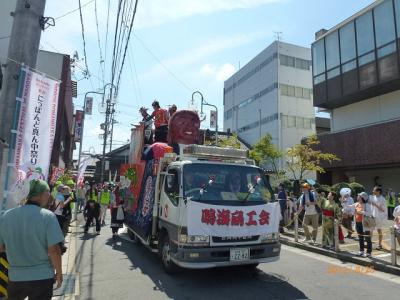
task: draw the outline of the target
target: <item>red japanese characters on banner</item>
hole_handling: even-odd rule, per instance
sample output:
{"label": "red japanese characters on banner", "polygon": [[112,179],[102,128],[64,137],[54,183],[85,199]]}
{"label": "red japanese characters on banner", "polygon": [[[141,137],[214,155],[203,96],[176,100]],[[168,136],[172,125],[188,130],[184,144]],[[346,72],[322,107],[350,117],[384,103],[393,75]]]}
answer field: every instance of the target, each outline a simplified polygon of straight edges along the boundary
{"label": "red japanese characters on banner", "polygon": [[278,231],[280,216],[280,206],[276,203],[271,203],[262,205],[250,206],[225,206],[209,205],[190,201],[188,204],[188,235],[210,235],[223,237],[224,236],[246,236],[251,235],[266,234]]}

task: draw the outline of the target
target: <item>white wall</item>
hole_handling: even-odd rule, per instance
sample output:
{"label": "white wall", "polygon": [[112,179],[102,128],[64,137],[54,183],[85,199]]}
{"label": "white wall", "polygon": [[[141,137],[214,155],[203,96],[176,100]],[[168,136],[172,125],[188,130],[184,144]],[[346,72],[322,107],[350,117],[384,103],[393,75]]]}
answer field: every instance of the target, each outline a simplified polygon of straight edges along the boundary
{"label": "white wall", "polygon": [[49,75],[54,78],[61,80],[62,71],[63,59],[63,54],[62,54],[40,50],[39,49],[37,60],[37,69],[42,72]]}
{"label": "white wall", "polygon": [[397,91],[382,95],[349,105],[332,110],[331,115],[331,131],[334,132],[368,125],[370,124],[382,122],[400,118],[400,91]]}

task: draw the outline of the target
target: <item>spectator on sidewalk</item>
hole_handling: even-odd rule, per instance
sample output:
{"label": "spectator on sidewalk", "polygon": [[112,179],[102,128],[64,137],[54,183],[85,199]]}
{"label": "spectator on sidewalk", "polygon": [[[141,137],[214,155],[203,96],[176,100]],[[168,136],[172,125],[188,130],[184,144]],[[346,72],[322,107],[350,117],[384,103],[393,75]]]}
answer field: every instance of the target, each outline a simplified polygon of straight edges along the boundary
{"label": "spectator on sidewalk", "polygon": [[[378,250],[382,250],[383,249],[382,245],[383,237],[383,230],[384,224],[387,219],[387,211],[386,200],[382,195],[382,188],[379,186],[375,186],[373,190],[373,195],[371,205],[372,203],[372,214],[375,220],[375,229],[377,230],[378,234],[378,245],[376,249]],[[373,234],[373,232],[371,232],[371,237]]]}
{"label": "spectator on sidewalk", "polygon": [[400,215],[394,218],[394,225],[395,235],[397,239],[397,241],[400,247]]}
{"label": "spectator on sidewalk", "polygon": [[349,193],[347,193],[342,196],[340,200],[342,204],[342,223],[343,227],[345,227],[347,231],[347,235],[346,238],[352,238],[352,235],[354,231],[352,227],[352,222],[354,218],[354,205],[353,207],[354,202],[353,198],[351,196],[351,191],[349,188]]}
{"label": "spectator on sidewalk", "polygon": [[82,208],[83,209],[85,205],[86,191],[85,187],[82,183],[82,185],[78,186],[76,193],[77,199],[76,206],[77,204],[77,210],[78,212],[82,212]]}
{"label": "spectator on sidewalk", "polygon": [[75,200],[71,189],[69,186],[63,186],[62,193],[63,197],[64,195],[64,200],[61,204],[62,210],[62,214],[64,218],[63,224],[62,231],[65,237],[67,235],[72,217],[72,203],[76,201]]}
{"label": "spectator on sidewalk", "polygon": [[90,199],[87,202],[83,212],[85,219],[86,217],[86,222],[84,228],[84,234],[88,233],[89,228],[94,219],[95,220],[96,226],[96,232],[98,236],[100,233],[101,226],[100,225],[100,212],[101,210],[100,205],[97,201]]}
{"label": "spectator on sidewalk", "polygon": [[[359,241],[359,255],[365,257],[371,257],[372,250],[371,233],[373,229],[372,216],[372,208],[371,204],[369,200],[369,196],[365,192],[361,192],[363,193],[358,194],[357,201],[358,202],[354,204],[355,210],[356,230],[358,235]],[[367,243],[367,254],[364,253],[364,239]]]}
{"label": "spectator on sidewalk", "polygon": [[[315,244],[317,236],[319,216],[316,209],[317,202],[314,196],[310,191],[310,186],[307,182],[302,185],[303,192],[300,198],[300,203],[299,214],[305,208],[305,212],[303,222],[303,227],[305,235],[305,242],[311,242]],[[310,234],[308,226],[312,226],[313,230],[311,236]]]}
{"label": "spectator on sidewalk", "polygon": [[284,186],[283,184],[279,184],[277,198],[280,206],[281,214],[282,219],[281,219],[279,227],[280,233],[284,233],[285,218],[285,214],[287,207],[287,194],[284,188]]}
{"label": "spectator on sidewalk", "polygon": [[339,220],[341,215],[341,211],[340,207],[336,204],[335,200],[336,194],[335,192],[329,192],[327,199],[323,198],[321,203],[322,215],[322,247],[329,248],[333,249],[334,245],[334,219]]}
{"label": "spectator on sidewalk", "polygon": [[124,216],[124,212],[123,207],[124,201],[121,197],[120,194],[120,190],[119,186],[117,186],[114,191],[114,196],[111,201],[110,205],[111,209],[111,224],[110,226],[112,230],[112,234],[114,239],[118,236],[118,230],[123,227]]}
{"label": "spectator on sidewalk", "polygon": [[396,200],[395,193],[391,190],[393,189],[389,188],[386,197],[386,201],[388,213],[388,219],[392,220],[393,219],[393,215],[394,209],[396,206]]}
{"label": "spectator on sidewalk", "polygon": [[104,186],[104,187],[100,194],[100,208],[101,206],[100,217],[101,225],[103,226],[106,224],[105,221],[107,213],[107,209],[108,209],[110,204],[111,198],[112,185],[111,183],[109,184]]}
{"label": "spectator on sidewalk", "polygon": [[54,279],[57,283],[57,287],[60,287],[63,280],[61,258],[61,253],[59,245],[64,239],[55,215],[47,209],[50,195],[50,189],[48,185],[45,181],[35,179],[30,182],[30,187],[26,204],[22,206],[6,211],[0,219],[0,252],[6,252],[9,263],[9,268],[8,299],[24,299],[27,297],[32,300],[51,300],[53,293],[53,289]]}

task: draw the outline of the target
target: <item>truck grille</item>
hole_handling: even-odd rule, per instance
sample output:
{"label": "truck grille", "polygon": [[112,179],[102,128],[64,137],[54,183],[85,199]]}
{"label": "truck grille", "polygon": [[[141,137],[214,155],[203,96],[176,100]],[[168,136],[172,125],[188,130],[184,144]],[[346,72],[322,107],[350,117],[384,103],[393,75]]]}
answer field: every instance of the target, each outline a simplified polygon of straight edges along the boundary
{"label": "truck grille", "polygon": [[257,236],[253,236],[237,237],[219,237],[213,236],[212,239],[213,243],[231,243],[244,242],[257,241],[259,238],[258,234]]}

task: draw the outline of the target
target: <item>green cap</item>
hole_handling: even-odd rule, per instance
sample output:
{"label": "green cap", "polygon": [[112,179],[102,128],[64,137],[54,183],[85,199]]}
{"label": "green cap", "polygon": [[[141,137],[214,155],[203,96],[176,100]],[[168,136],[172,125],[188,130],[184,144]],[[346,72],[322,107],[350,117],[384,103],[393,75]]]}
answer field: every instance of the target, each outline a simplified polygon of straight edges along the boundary
{"label": "green cap", "polygon": [[50,189],[46,181],[38,179],[35,179],[30,182],[30,188],[29,193],[27,198],[29,199],[31,198],[39,195],[46,191],[49,191]]}
{"label": "green cap", "polygon": [[74,186],[75,184],[75,182],[71,179],[69,179],[66,184],[66,185],[70,186],[70,185]]}

